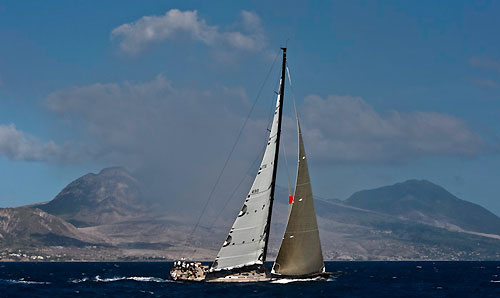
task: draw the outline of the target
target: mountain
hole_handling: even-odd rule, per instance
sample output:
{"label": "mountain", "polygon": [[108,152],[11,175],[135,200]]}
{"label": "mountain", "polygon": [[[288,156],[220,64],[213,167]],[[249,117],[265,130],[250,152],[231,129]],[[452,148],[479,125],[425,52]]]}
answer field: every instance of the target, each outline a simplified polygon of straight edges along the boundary
{"label": "mountain", "polygon": [[321,239],[326,259],[333,260],[488,260],[500,258],[500,237],[496,236],[485,237],[480,234],[459,232],[389,215],[374,211],[363,209],[332,201],[316,200],[315,202],[320,230]]}
{"label": "mountain", "polygon": [[39,246],[77,246],[94,245],[102,240],[83,233],[69,223],[57,217],[35,208],[21,207],[19,208],[4,208],[0,209],[0,245],[4,247],[21,246],[21,247],[30,246],[36,247]]}
{"label": "mountain", "polygon": [[36,207],[49,213],[57,216],[68,221],[78,227],[91,226],[116,222],[137,217],[143,215],[147,208],[140,199],[140,186],[138,180],[131,175],[126,169],[119,167],[113,167],[104,169],[97,174],[89,173],[77,179],[64,188],[54,199],[47,203],[36,205]]}
{"label": "mountain", "polygon": [[[315,204],[324,256],[326,260],[471,260],[500,259],[500,237],[493,235],[485,236],[479,233],[461,232],[383,213],[351,206],[337,200],[327,200],[315,198]],[[278,198],[287,198],[287,189],[277,188],[275,209],[271,235],[282,237],[288,208],[285,200]],[[276,239],[272,238],[270,245],[272,255],[275,248],[279,247],[280,238]]]}
{"label": "mountain", "polygon": [[414,221],[458,231],[470,231],[496,235],[500,235],[500,218],[479,205],[462,200],[447,191],[442,187],[425,180],[409,180],[404,182],[375,189],[356,192],[345,201],[346,205],[374,211]]}
{"label": "mountain", "polygon": [[[226,206],[218,221],[214,222],[214,216],[220,212],[221,207],[214,203],[203,217],[195,233],[191,234],[194,224],[200,215],[200,208],[187,208],[187,213],[168,212],[168,208],[160,210],[143,201],[142,184],[122,167],[105,168],[97,174],[87,174],[70,183],[50,202],[24,207],[0,209],[0,259],[23,260],[44,256],[53,260],[124,260],[160,260],[177,258],[183,256],[205,260],[212,260],[223,242],[233,220],[242,205],[237,195]],[[441,187],[426,181],[412,180],[390,186],[355,193],[345,201],[314,198],[325,260],[500,260],[499,218],[480,206],[458,199]],[[277,187],[275,197],[268,255],[271,260],[276,256],[288,216],[288,194],[286,189]]]}

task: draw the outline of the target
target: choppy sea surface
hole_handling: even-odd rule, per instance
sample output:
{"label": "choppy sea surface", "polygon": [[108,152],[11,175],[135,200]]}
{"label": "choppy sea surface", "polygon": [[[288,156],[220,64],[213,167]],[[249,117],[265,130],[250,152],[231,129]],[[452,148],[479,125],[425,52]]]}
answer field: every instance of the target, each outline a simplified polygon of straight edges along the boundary
{"label": "choppy sea surface", "polygon": [[326,262],[327,271],[342,271],[343,275],[322,282],[314,281],[283,281],[267,283],[237,284],[223,283],[185,283],[173,282],[167,278],[171,263],[126,263],[116,262],[90,263],[85,262],[79,263],[20,263],[0,263],[0,297],[210,297],[372,297],[500,297],[500,262]]}

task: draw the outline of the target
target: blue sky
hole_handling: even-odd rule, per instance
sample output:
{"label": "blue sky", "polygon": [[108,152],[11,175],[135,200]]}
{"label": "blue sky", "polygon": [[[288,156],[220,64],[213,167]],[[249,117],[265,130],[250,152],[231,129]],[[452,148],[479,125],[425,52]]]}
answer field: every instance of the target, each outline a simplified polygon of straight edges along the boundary
{"label": "blue sky", "polygon": [[[355,191],[413,179],[427,179],[444,187],[462,199],[478,203],[500,215],[500,203],[498,199],[500,114],[500,42],[498,36],[500,4],[488,1],[380,1],[318,1],[306,3],[298,1],[217,1],[164,1],[134,2],[0,1],[0,208],[51,200],[67,183],[88,172],[97,172],[105,166],[121,165],[156,182],[154,195],[179,199],[204,197],[229,150],[277,52],[288,41],[288,55],[295,95],[303,121],[315,194],[327,198],[346,198]],[[221,188],[220,193],[227,192],[258,154],[279,69],[275,64]],[[292,112],[288,104],[285,122],[285,143],[294,148]],[[286,175],[280,174],[279,183],[286,186]],[[287,160],[294,161],[292,147]]]}

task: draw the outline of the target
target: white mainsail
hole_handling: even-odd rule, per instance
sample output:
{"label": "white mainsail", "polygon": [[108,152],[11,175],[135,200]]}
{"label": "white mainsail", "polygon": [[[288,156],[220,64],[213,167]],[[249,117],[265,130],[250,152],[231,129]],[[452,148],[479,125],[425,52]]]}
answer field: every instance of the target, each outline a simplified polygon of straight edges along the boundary
{"label": "white mainsail", "polygon": [[212,266],[211,271],[229,270],[248,266],[264,264],[266,258],[267,244],[269,232],[277,165],[281,125],[282,107],[284,92],[286,57],[286,48],[282,48],[283,52],[283,59],[282,72],[279,91],[276,102],[274,114],[265,152],[257,174],[250,190],[245,200],[244,204],[235,221]]}
{"label": "white mainsail", "polygon": [[266,234],[270,228],[267,225],[270,214],[269,209],[271,204],[273,183],[273,173],[275,166],[275,155],[277,148],[278,126],[280,110],[281,94],[279,94],[276,103],[275,111],[266,149],[256,177],[250,190],[245,200],[245,202],[213,264],[212,269],[217,270],[237,268],[257,264],[263,264],[267,239]]}

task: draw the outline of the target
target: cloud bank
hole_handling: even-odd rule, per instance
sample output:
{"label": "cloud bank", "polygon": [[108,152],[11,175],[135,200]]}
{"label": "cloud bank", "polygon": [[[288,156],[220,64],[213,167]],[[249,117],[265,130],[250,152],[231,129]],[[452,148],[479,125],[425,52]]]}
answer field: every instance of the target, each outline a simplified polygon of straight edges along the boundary
{"label": "cloud bank", "polygon": [[300,110],[304,127],[307,133],[305,137],[309,140],[308,149],[316,159],[323,161],[364,163],[407,162],[424,156],[445,155],[472,157],[485,151],[488,146],[483,137],[471,130],[463,120],[450,115],[433,112],[418,111],[406,113],[393,110],[381,115],[362,99],[357,97],[331,95],[325,98],[315,95],[309,95]]}
{"label": "cloud bank", "polygon": [[[243,89],[223,87],[208,91],[185,90],[176,87],[164,76],[160,75],[151,81],[145,82],[125,82],[118,84],[96,84],[59,90],[47,95],[46,106],[64,120],[64,122],[78,129],[74,134],[90,141],[85,151],[86,157],[103,165],[123,165],[135,171],[147,184],[152,196],[164,198],[174,196],[179,199],[201,200],[206,198],[207,193],[227,156],[245,116],[237,111],[248,111],[248,99]],[[258,155],[265,139],[266,127],[264,121],[254,120],[249,122],[247,131],[252,133],[244,135],[238,151],[228,171],[237,175],[228,174],[225,181],[229,181],[225,187],[226,195],[239,181],[253,159]]]}
{"label": "cloud bank", "polygon": [[0,125],[0,154],[11,160],[22,161],[48,161],[64,159],[66,153],[63,147],[56,145],[52,140],[44,143],[35,137],[24,133],[16,128],[14,124],[7,125]]}
{"label": "cloud bank", "polygon": [[[221,87],[210,90],[198,90],[178,88],[164,76],[160,75],[151,81],[96,84],[59,90],[47,95],[46,106],[73,128],[79,139],[89,140],[80,160],[89,160],[104,165],[122,165],[131,169],[148,185],[149,197],[158,200],[176,197],[174,204],[199,203],[206,198],[230,150],[249,109],[248,97],[242,88]],[[381,114],[362,99],[356,97],[331,95],[325,98],[312,94],[298,107],[301,119],[307,150],[312,162],[326,164],[343,163],[362,164],[410,162],[422,157],[439,155],[471,157],[487,151],[488,145],[481,136],[470,129],[464,121],[450,115],[432,112],[417,111],[407,113],[392,111]],[[220,196],[216,192],[214,204],[226,197],[246,174],[247,184],[251,182],[254,172],[247,172],[252,161],[261,156],[267,133],[267,120],[262,117],[251,117],[219,188]],[[294,118],[285,116],[284,135],[287,154],[294,160],[296,140]]]}
{"label": "cloud bank", "polygon": [[136,54],[153,45],[168,40],[174,40],[183,38],[202,43],[211,47],[219,47],[223,46],[230,47],[234,49],[257,52],[265,49],[267,42],[261,23],[260,19],[255,13],[247,11],[242,11],[240,15],[241,20],[239,24],[243,31],[224,31],[215,25],[209,25],[204,19],[199,18],[197,10],[189,11],[190,10],[183,11],[176,9],[171,9],[163,15],[144,16],[133,22],[120,25],[112,30],[111,37],[114,40],[119,40],[119,47],[125,52],[131,54]]}

